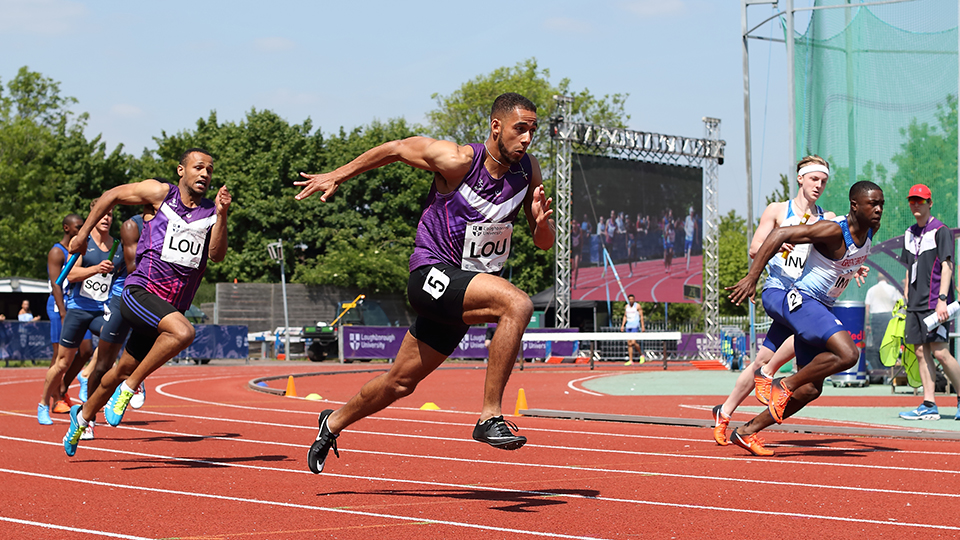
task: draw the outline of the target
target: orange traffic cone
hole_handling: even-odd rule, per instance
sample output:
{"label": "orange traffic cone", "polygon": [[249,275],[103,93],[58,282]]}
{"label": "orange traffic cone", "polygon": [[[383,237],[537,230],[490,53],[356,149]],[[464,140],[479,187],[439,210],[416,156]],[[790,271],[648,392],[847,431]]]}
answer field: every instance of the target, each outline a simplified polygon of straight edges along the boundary
{"label": "orange traffic cone", "polygon": [[521,416],[520,410],[528,409],[527,401],[525,395],[524,389],[519,389],[514,416]]}
{"label": "orange traffic cone", "polygon": [[297,397],[297,395],[293,376],[289,376],[288,379],[285,394],[286,397]]}

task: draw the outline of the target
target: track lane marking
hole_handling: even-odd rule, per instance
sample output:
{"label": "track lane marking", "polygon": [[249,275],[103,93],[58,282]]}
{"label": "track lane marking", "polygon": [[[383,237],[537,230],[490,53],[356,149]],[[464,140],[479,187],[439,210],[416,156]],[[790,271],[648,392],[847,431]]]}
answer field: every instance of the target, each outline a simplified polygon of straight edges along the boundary
{"label": "track lane marking", "polygon": [[128,534],[113,533],[100,530],[84,529],[73,527],[25,520],[0,516],[0,521],[4,521],[18,524],[50,529],[102,536],[138,540],[154,540],[146,537],[135,536]]}
{"label": "track lane marking", "polygon": [[[358,511],[247,498],[128,485],[0,468],[0,473],[5,473],[109,487],[176,495],[269,505],[301,509],[316,510],[354,515],[430,523],[539,536],[550,536],[556,538],[595,538],[494,527],[442,520]],[[475,484],[465,485],[349,475],[324,474],[328,476],[356,480],[368,480],[407,483],[472,490],[480,489],[510,493],[517,493],[556,498],[557,497],[586,500],[620,502],[651,506],[739,513],[765,516],[769,514],[769,510],[754,510],[731,507],[721,507],[652,501],[647,500],[610,498],[577,494],[522,490],[498,487],[489,487]],[[951,526],[840,517],[778,511],[779,516],[865,524],[960,531],[960,527]],[[96,448],[91,449],[135,456],[240,468],[308,474],[306,471],[211,461]],[[0,436],[2,438],[55,446],[60,444]],[[473,462],[478,460],[462,460]]]}

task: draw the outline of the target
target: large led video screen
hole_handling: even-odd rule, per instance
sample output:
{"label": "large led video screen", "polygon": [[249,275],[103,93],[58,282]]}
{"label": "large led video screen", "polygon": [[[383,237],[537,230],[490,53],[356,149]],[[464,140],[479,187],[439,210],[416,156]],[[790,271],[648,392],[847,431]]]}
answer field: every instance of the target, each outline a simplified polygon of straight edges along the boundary
{"label": "large led video screen", "polygon": [[639,302],[700,302],[702,297],[702,168],[645,162],[582,154],[572,154],[571,300],[625,300],[623,293],[634,295]]}

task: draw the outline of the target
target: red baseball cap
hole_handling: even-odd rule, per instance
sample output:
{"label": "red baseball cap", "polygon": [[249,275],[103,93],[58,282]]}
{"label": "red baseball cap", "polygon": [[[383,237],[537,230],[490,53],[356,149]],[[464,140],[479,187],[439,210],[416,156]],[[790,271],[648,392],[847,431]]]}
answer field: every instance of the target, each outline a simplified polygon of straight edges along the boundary
{"label": "red baseball cap", "polygon": [[919,197],[925,199],[932,200],[932,195],[930,189],[926,185],[920,184],[914,184],[910,189],[908,193],[908,198],[913,197]]}

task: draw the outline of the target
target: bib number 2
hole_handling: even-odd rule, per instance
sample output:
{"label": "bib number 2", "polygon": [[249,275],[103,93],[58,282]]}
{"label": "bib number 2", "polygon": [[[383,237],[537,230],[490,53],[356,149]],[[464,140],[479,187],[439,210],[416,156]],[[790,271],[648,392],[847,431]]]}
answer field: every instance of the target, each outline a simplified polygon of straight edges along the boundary
{"label": "bib number 2", "polygon": [[789,312],[793,312],[799,308],[802,304],[803,300],[801,294],[797,290],[793,289],[787,293],[787,303]]}

